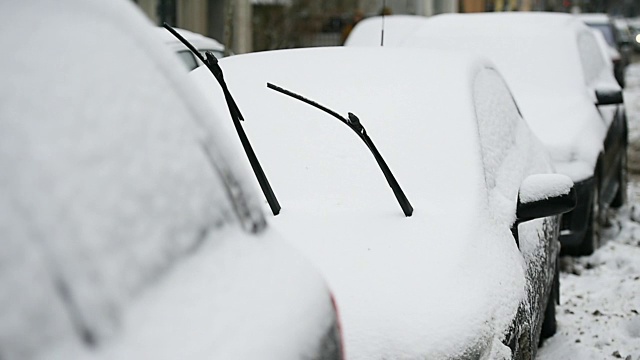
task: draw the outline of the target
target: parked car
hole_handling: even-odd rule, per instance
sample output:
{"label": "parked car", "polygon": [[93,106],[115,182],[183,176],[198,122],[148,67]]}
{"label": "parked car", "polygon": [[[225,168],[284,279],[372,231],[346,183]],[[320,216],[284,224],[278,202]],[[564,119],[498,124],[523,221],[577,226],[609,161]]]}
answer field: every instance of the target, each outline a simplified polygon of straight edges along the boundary
{"label": "parked car", "polygon": [[[425,358],[430,359],[471,359],[526,358],[535,353],[541,332],[547,337],[555,331],[555,303],[557,297],[558,214],[573,208],[572,183],[568,177],[552,173],[552,165],[543,147],[527,127],[503,79],[491,64],[470,56],[417,49],[339,47],[273,51],[234,56],[220,60],[225,79],[245,119],[243,123],[283,208],[272,225],[315,263],[327,279],[340,310],[347,359]],[[218,110],[226,101],[213,76],[203,66],[190,74]]]}
{"label": "parked car", "polygon": [[[164,43],[173,51],[174,51],[186,66],[188,70],[192,70],[203,64],[192,52],[164,28],[160,27],[156,30]],[[212,53],[216,58],[220,59],[224,57],[225,46],[216,40],[197,33],[192,32],[184,29],[175,28],[176,31],[193,45],[203,54],[208,51]]]}
{"label": "parked car", "polygon": [[621,90],[614,78],[591,31],[578,19],[566,14],[532,13],[509,13],[487,14],[454,14],[433,16],[410,36],[395,44],[389,42],[387,46],[406,47],[422,47],[471,51],[487,56],[493,61],[504,75],[527,122],[549,151],[557,171],[570,176],[576,185],[578,203],[575,210],[563,217],[561,240],[564,252],[576,254],[589,254],[600,245],[600,228],[605,222],[605,208],[622,206],[626,201],[626,155],[628,130]]}
{"label": "parked car", "polygon": [[0,35],[0,45],[11,50],[1,58],[0,155],[0,248],[0,359],[342,359],[340,334],[335,309],[324,280],[308,261],[277,235],[267,223],[246,172],[235,164],[243,160],[219,131],[214,113],[202,102],[200,93],[186,82],[187,72],[158,39],[152,27],[131,1],[63,0],[52,2],[3,2],[0,6],[0,22],[7,28]]}
{"label": "parked car", "polygon": [[391,43],[397,43],[416,30],[425,19],[423,16],[407,15],[390,15],[383,18],[379,16],[375,16],[363,19],[357,25],[350,33],[344,44],[346,46],[379,46],[384,45],[384,40]]}
{"label": "parked car", "polygon": [[610,53],[612,61],[614,65],[615,73],[616,78],[621,87],[625,87],[625,68],[629,65],[632,50],[630,46],[630,41],[628,33],[628,29],[623,30],[622,24],[617,23],[606,14],[595,13],[591,14],[590,13],[576,15],[590,27],[602,32],[608,44],[612,50]]}

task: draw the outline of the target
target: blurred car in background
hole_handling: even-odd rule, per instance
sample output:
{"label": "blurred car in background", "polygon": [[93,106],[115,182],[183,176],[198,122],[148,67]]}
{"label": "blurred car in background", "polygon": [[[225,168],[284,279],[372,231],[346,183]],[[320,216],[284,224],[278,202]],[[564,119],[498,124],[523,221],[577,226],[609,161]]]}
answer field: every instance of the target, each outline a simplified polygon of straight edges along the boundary
{"label": "blurred car in background", "polygon": [[640,18],[634,18],[628,20],[628,24],[632,35],[632,42],[631,42],[635,51],[636,52],[640,52]]}
{"label": "blurred car in background", "polygon": [[568,175],[576,184],[578,204],[575,210],[563,216],[561,240],[565,252],[577,254],[589,254],[600,245],[600,227],[605,223],[606,207],[621,207],[626,201],[627,124],[621,89],[612,75],[611,70],[592,31],[578,19],[566,14],[535,13],[453,14],[435,16],[426,20],[413,34],[394,44],[390,42],[385,46],[406,47],[421,47],[473,51],[494,61],[504,76],[525,118],[534,132],[547,147],[558,172]]}
{"label": "blurred car in background", "polygon": [[[464,359],[533,358],[541,335],[550,336],[555,330],[555,303],[557,296],[558,214],[573,208],[572,183],[568,177],[552,173],[552,166],[544,148],[527,127],[503,79],[490,63],[461,54],[415,49],[338,47],[274,51],[234,56],[220,60],[226,81],[244,116],[247,131],[279,197],[283,210],[270,223],[318,266],[330,285],[340,310],[347,359]],[[203,66],[190,74],[217,109],[223,108],[225,99],[212,75]],[[393,175],[385,174],[383,162]],[[322,111],[312,106],[329,107]]]}
{"label": "blurred car in background", "polygon": [[602,33],[611,49],[610,54],[611,60],[614,64],[615,76],[621,87],[625,87],[625,68],[629,65],[632,48],[630,46],[630,35],[628,30],[621,21],[615,21],[606,14],[602,13],[587,13],[575,15],[578,17],[590,27],[596,29]]}
{"label": "blurred car in background", "polygon": [[[188,70],[192,70],[203,64],[193,53],[174,36],[165,29],[161,27],[156,30],[164,43],[173,51],[174,51],[186,66]],[[218,60],[224,57],[225,47],[216,40],[184,29],[174,28],[179,34],[193,45],[203,55],[208,51],[212,53]]]}
{"label": "blurred car in background", "polygon": [[[474,44],[467,43],[465,49],[474,49],[496,61],[503,72],[533,130],[547,146],[559,172],[569,175],[577,185],[578,205],[575,210],[563,217],[563,230],[561,238],[565,250],[570,253],[589,254],[600,245],[600,227],[606,222],[605,209],[610,206],[618,207],[626,203],[626,174],[627,124],[620,88],[611,74],[611,68],[602,54],[602,50],[593,34],[577,21],[573,21],[565,14],[487,14],[465,18],[453,16],[435,19],[415,34],[414,44],[430,42],[441,46],[444,42],[430,39],[431,34],[444,31],[464,22],[467,30],[474,32]],[[489,38],[500,25],[502,30],[509,29],[512,35],[497,44]],[[466,45],[461,33],[451,34],[461,47]],[[528,43],[526,51],[518,45],[524,40]],[[531,70],[525,72],[520,71],[524,66]],[[488,21],[481,24],[483,17]]]}
{"label": "blurred car in background", "polygon": [[[63,0],[52,2],[3,2],[0,6],[0,22],[10,30],[0,33],[0,45],[13,50],[1,58],[0,163],[4,170],[0,175],[0,359],[342,359],[340,334],[334,304],[323,279],[307,261],[267,225],[259,202],[252,192],[247,173],[235,165],[243,160],[218,132],[213,112],[199,100],[200,94],[187,83],[187,72],[161,43],[148,22],[131,1]],[[43,51],[47,56],[32,56]]]}

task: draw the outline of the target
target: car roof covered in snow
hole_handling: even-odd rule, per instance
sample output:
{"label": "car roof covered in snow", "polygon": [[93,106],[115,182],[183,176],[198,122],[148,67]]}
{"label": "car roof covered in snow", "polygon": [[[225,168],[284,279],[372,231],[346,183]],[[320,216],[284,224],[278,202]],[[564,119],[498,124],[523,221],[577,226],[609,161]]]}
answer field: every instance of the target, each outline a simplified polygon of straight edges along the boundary
{"label": "car roof covered in snow", "polygon": [[390,15],[383,18],[379,16],[369,17],[359,22],[350,33],[345,43],[345,46],[380,46],[382,38],[382,31],[384,28],[384,41],[390,43],[395,43],[403,39],[408,35],[415,31],[427,18],[421,16],[403,15]]}
{"label": "car roof covered in snow", "polygon": [[236,165],[246,158],[217,133],[215,115],[187,81],[187,73],[176,58],[159,40],[152,25],[131,1],[62,0],[53,2],[25,1],[0,3],[0,46],[11,50],[1,57],[0,156],[0,189],[0,357],[4,359],[44,358],[163,359],[191,358],[254,359],[267,355],[280,359],[299,359],[301,353],[313,353],[332,322],[331,298],[318,274],[266,227],[259,201],[246,183],[247,173]]}
{"label": "car roof covered in snow", "polygon": [[615,80],[606,66],[601,66],[597,76],[584,69],[596,69],[602,61],[600,54],[581,57],[579,47],[586,44],[592,50],[597,47],[591,31],[584,23],[573,15],[552,13],[483,13],[479,14],[447,14],[435,16],[426,21],[411,35],[404,40],[390,46],[453,49],[474,52],[486,56],[494,62],[512,90],[524,116],[555,158],[567,162],[571,153],[578,153],[583,160],[590,164],[595,163],[605,132],[600,115],[594,106],[595,96],[592,86],[600,82],[612,87]]}
{"label": "car roof covered in snow", "polygon": [[[363,358],[394,357],[401,351],[406,357],[431,356],[453,356],[471,343],[481,348],[491,342],[493,327],[507,326],[522,295],[523,281],[518,251],[508,230],[501,233],[489,216],[473,95],[479,73],[494,73],[490,63],[471,56],[434,50],[342,47],[272,51],[235,56],[219,61],[230,89],[245,118],[243,124],[283,209],[271,222],[279,231],[296,239],[292,242],[318,265],[326,277],[340,307],[347,355]],[[405,217],[373,157],[361,139],[337,119],[310,106],[267,88],[267,81],[324,105],[345,117],[349,111],[357,115],[415,209],[412,217]],[[208,69],[201,68],[190,73],[215,104],[224,104],[224,98]],[[516,193],[508,195],[507,207],[515,206]],[[486,87],[480,93],[490,95],[497,89]]]}
{"label": "car roof covered in snow", "polygon": [[430,47],[464,49],[482,54],[495,61],[516,93],[529,89],[539,90],[541,88],[573,92],[584,90],[585,81],[583,77],[577,48],[576,29],[590,31],[587,27],[578,20],[566,14],[516,13],[502,14],[449,14],[435,16],[424,22],[419,29],[402,42],[407,46],[413,45],[417,46],[426,45]]}

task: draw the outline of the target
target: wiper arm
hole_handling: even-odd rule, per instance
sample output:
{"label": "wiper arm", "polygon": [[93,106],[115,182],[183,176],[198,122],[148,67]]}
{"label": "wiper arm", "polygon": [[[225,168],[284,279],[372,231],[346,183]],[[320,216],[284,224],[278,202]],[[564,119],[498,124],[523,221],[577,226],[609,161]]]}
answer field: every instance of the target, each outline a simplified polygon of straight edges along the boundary
{"label": "wiper arm", "polygon": [[413,208],[392,173],[363,126],[357,116],[352,113],[348,113],[348,118],[345,118],[334,111],[318,103],[308,99],[300,95],[275,85],[271,83],[267,83],[267,87],[301,101],[319,109],[331,115],[339,120],[351,129],[363,140],[374,156],[404,213],[407,217],[411,216],[413,212]]}
{"label": "wiper arm", "polygon": [[271,209],[274,216],[279,214],[281,208],[266,176],[253,150],[244,130],[241,125],[240,121],[244,119],[228,88],[224,79],[222,70],[218,63],[218,61],[211,52],[206,52],[206,60],[198,50],[169,25],[165,22],[162,26],[166,29],[185,45],[193,54],[205,64],[217,80],[223,91],[228,108],[236,130],[249,161],[263,193]]}

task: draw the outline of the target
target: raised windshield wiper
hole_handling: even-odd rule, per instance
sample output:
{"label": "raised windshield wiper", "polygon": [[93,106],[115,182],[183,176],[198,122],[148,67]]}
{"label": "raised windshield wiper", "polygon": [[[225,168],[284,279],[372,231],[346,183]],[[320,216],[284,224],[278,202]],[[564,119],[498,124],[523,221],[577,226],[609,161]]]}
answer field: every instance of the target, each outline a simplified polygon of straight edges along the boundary
{"label": "raised windshield wiper", "polygon": [[240,123],[244,119],[224,80],[222,69],[219,65],[217,60],[211,52],[206,52],[206,60],[198,50],[169,25],[165,22],[163,26],[180,41],[197,57],[205,64],[217,80],[223,91],[228,108],[236,130],[249,161],[263,193],[271,209],[274,216],[279,214],[281,208],[276,197],[260,164]]}
{"label": "raised windshield wiper", "polygon": [[334,111],[324,106],[295,93],[275,85],[271,83],[267,83],[267,87],[301,101],[319,109],[331,115],[339,120],[355,132],[364,142],[370,150],[381,169],[385,177],[404,213],[407,217],[411,216],[413,212],[413,208],[384,160],[365,130],[357,116],[352,113],[348,113],[348,118],[345,118]]}

